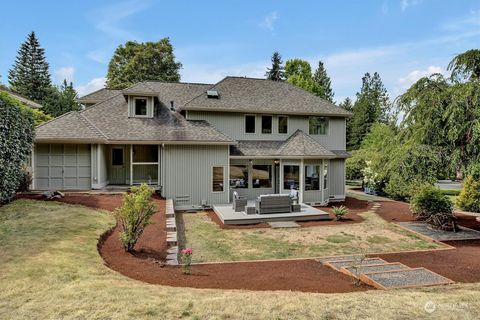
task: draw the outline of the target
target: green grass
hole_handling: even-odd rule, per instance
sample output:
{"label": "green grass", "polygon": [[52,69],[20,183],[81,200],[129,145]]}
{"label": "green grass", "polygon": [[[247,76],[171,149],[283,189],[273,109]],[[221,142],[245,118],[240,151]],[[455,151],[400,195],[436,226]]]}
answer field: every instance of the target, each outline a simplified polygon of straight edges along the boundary
{"label": "green grass", "polygon": [[[480,284],[459,284],[450,286],[412,290],[376,291],[340,294],[321,294],[281,291],[275,292],[178,288],[147,284],[127,278],[105,267],[96,249],[97,237],[114,224],[111,214],[81,207],[51,202],[20,200],[0,208],[0,319],[346,319],[361,318],[376,319],[399,318],[406,319],[432,317],[437,319],[478,318]],[[424,305],[429,300],[447,307],[460,305],[461,309],[457,311],[440,310],[432,315],[425,314]]]}
{"label": "green grass", "polygon": [[322,256],[361,253],[372,253],[389,252],[441,247],[440,244],[419,237],[415,234],[387,222],[374,213],[366,212],[362,214],[365,219],[362,223],[352,224],[319,226],[300,228],[274,229],[270,228],[258,229],[222,229],[216,224],[210,220],[205,212],[192,214],[186,213],[182,215],[185,225],[186,246],[194,249],[193,262],[209,262],[255,260],[318,257]]}

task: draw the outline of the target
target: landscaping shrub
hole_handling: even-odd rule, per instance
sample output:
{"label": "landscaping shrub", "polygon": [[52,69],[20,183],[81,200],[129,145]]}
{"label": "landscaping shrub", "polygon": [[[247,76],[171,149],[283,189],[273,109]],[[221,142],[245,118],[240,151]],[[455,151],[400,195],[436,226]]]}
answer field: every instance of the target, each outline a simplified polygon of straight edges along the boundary
{"label": "landscaping shrub", "polygon": [[181,264],[182,272],[185,274],[190,274],[190,268],[192,260],[192,256],[193,252],[192,248],[186,248],[181,250]]}
{"label": "landscaping shrub", "polygon": [[464,181],[463,188],[461,191],[456,203],[457,206],[464,210],[474,212],[480,212],[480,181],[475,179],[471,176],[468,176]]}
{"label": "landscaping shrub", "polygon": [[335,205],[333,208],[332,206],[332,211],[335,216],[336,220],[339,221],[346,215],[348,214],[348,209],[344,206],[336,207]]}
{"label": "landscaping shrub", "polygon": [[23,168],[30,154],[32,148],[34,136],[34,121],[31,113],[25,111],[19,101],[11,97],[8,93],[0,92],[0,188],[0,205],[9,201],[20,184],[23,174]]}
{"label": "landscaping shrub", "polygon": [[19,181],[19,184],[16,190],[18,192],[25,192],[29,191],[31,183],[32,183],[32,177],[31,173],[24,168],[21,173]]}
{"label": "landscaping shrub", "polygon": [[151,199],[154,190],[143,183],[140,187],[131,187],[131,193],[126,193],[123,197],[123,201],[122,206],[114,211],[114,214],[121,228],[120,239],[126,251],[131,252],[143,232],[145,227],[150,223],[150,219],[154,214],[156,210],[155,204]]}
{"label": "landscaping shrub", "polygon": [[457,229],[456,219],[453,213],[453,205],[449,198],[443,194],[439,189],[431,186],[425,186],[421,188],[412,196],[410,206],[413,213],[418,220],[423,220],[431,224],[433,227],[449,231],[456,231]]}
{"label": "landscaping shrub", "polygon": [[364,160],[360,153],[356,151],[352,152],[352,157],[346,159],[346,179],[349,180],[358,180],[363,178],[363,174],[362,171],[365,167],[366,165]]}

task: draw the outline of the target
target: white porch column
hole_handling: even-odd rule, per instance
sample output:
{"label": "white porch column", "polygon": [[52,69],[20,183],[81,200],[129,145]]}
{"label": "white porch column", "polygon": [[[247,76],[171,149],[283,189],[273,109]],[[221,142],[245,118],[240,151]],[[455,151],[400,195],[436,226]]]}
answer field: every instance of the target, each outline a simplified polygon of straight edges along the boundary
{"label": "white porch column", "polygon": [[300,164],[300,175],[299,180],[300,178],[299,185],[299,203],[303,203],[304,184],[304,160],[302,157]]}
{"label": "white porch column", "polygon": [[36,186],[35,179],[35,143],[32,148],[31,155],[31,162],[30,166],[31,170],[31,179],[32,177],[31,189],[35,190]]}
{"label": "white porch column", "polygon": [[130,185],[133,185],[133,146],[131,143],[130,148]]}

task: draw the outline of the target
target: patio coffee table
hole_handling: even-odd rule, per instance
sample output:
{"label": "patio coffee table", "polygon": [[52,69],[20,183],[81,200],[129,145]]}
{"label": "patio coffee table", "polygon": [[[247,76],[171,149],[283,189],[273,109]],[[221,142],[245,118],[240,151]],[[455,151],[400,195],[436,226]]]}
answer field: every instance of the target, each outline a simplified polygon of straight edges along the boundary
{"label": "patio coffee table", "polygon": [[249,215],[256,214],[256,210],[255,206],[246,206],[245,209],[246,214]]}

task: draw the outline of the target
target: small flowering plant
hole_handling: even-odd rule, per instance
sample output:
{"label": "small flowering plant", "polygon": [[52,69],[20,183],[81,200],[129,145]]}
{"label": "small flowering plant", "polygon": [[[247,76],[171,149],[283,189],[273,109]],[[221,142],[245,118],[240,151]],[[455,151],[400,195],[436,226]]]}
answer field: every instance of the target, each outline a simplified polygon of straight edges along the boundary
{"label": "small flowering plant", "polygon": [[192,248],[186,248],[181,250],[181,264],[182,272],[185,274],[190,274],[190,266],[191,264],[193,251]]}

